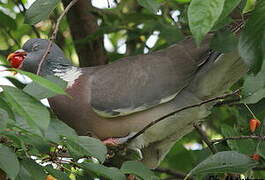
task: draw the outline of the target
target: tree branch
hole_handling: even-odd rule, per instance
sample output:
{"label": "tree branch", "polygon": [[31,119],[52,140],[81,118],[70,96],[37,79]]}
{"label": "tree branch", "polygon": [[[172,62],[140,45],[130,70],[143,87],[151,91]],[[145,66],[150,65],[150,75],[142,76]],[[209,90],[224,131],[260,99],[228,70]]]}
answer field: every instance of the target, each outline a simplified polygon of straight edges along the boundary
{"label": "tree branch", "polygon": [[54,30],[50,39],[50,41],[46,50],[38,66],[37,73],[37,75],[39,75],[41,68],[42,65],[49,52],[53,42],[56,38],[59,28],[60,23],[63,18],[74,4],[78,1],[80,0],[72,0],[64,10],[57,20]]}
{"label": "tree branch", "polygon": [[[98,29],[97,18],[90,12],[94,10],[90,0],[79,0],[76,5],[67,14],[67,18],[76,50],[79,58],[79,63],[80,67],[92,66],[106,64],[107,62],[107,57],[105,54],[103,42],[103,36],[95,38],[92,40],[88,40],[84,42],[79,42],[82,40],[90,36],[93,36]],[[63,0],[62,2],[65,7],[69,4],[70,0]]]}
{"label": "tree branch", "polygon": [[221,100],[227,98],[227,97],[235,95],[239,93],[240,89],[237,89],[237,90],[231,93],[225,94],[221,96],[216,97],[203,101],[199,103],[183,107],[172,112],[168,114],[163,116],[156,120],[152,122],[147,125],[140,131],[130,138],[128,139],[127,143],[129,143],[134,139],[141,135],[142,134],[149,128],[161,121],[167,118],[185,110],[188,109],[201,106],[205,104],[219,100]]}
{"label": "tree branch", "polygon": [[220,139],[215,139],[210,141],[213,143],[217,143],[230,140],[241,140],[246,139],[261,140],[265,140],[265,136],[257,136],[251,135],[249,136],[240,136],[228,137]]}
{"label": "tree branch", "polygon": [[202,138],[202,139],[207,145],[213,154],[217,153],[217,150],[214,145],[209,139],[206,134],[202,129],[199,124],[194,123],[193,127],[194,125],[194,127],[198,132]]}

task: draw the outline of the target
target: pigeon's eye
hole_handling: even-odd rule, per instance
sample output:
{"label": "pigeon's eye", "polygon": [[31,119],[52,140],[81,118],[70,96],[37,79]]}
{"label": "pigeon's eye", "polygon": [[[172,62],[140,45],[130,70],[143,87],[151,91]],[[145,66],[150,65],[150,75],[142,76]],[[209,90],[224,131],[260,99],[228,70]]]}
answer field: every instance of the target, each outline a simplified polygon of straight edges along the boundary
{"label": "pigeon's eye", "polygon": [[34,44],[36,45],[33,45],[32,50],[33,51],[38,51],[40,46],[38,44]]}

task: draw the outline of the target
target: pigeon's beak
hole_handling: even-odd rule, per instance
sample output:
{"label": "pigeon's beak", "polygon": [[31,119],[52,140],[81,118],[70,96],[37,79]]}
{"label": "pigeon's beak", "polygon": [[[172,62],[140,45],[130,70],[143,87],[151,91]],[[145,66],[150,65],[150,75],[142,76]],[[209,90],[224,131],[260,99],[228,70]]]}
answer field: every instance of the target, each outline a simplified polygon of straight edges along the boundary
{"label": "pigeon's beak", "polygon": [[21,50],[18,50],[8,55],[7,59],[10,63],[13,68],[18,68],[18,69],[22,67],[23,62],[27,54],[24,50],[20,49]]}

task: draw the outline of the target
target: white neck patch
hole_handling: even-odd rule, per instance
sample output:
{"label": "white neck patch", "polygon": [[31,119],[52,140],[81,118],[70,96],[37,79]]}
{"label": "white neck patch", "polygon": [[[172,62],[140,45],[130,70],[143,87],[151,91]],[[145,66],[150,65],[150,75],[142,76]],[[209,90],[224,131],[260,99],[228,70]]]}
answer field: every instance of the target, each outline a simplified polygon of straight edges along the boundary
{"label": "white neck patch", "polygon": [[74,85],[75,80],[79,78],[80,75],[82,75],[82,71],[78,68],[73,66],[65,70],[55,69],[53,71],[55,76],[56,76],[62,79],[68,83],[67,86],[67,88],[72,87],[73,83]]}

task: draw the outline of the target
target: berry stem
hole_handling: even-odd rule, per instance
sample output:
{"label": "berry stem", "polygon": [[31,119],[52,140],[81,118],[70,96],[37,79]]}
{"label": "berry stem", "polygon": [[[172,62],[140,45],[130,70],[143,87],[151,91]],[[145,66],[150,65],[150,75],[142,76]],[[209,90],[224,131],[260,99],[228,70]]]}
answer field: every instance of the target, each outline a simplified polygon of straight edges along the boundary
{"label": "berry stem", "polygon": [[245,107],[246,107],[253,117],[254,119],[258,119],[257,118],[253,112],[246,103],[244,103]]}

